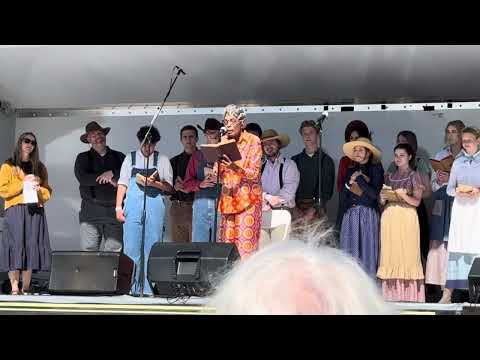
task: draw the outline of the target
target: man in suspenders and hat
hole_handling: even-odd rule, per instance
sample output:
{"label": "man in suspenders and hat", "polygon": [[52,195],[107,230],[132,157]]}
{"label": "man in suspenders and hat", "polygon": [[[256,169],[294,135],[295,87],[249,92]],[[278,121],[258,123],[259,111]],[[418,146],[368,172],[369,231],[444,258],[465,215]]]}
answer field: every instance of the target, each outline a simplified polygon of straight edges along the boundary
{"label": "man in suspenders and hat", "polygon": [[279,151],[288,145],[290,141],[289,136],[285,134],[278,134],[274,129],[268,129],[263,132],[262,139],[262,145],[265,158],[261,168],[262,176],[262,183],[264,204],[263,209],[268,210],[281,207],[286,208],[291,208],[295,207],[295,195],[300,179],[297,167],[294,161],[283,156]]}
{"label": "man in suspenders and hat", "polygon": [[[262,137],[262,146],[265,159],[262,165],[261,170],[262,174],[263,204],[262,211],[270,211],[276,209],[286,209],[290,211],[295,207],[295,196],[300,179],[300,174],[294,161],[283,156],[279,151],[288,145],[290,141],[289,136],[285,134],[278,134],[274,129],[268,129],[263,132]],[[265,235],[262,230],[261,243],[264,243],[266,234]]]}
{"label": "man in suspenders and hat", "polygon": [[[132,296],[140,293],[140,278],[139,265],[141,254],[142,218],[144,194],[146,190],[146,211],[144,257],[145,261],[144,266],[145,271],[151,248],[157,242],[162,241],[163,237],[165,214],[165,196],[173,190],[173,171],[168,157],[157,152],[155,148],[160,139],[160,134],[156,128],[152,127],[147,140],[140,150],[134,151],[127,155],[122,165],[118,185],[115,209],[117,220],[124,223],[124,253],[134,261],[135,267],[133,282],[131,290]],[[143,126],[137,133],[138,142],[142,142],[148,130],[149,126]],[[144,294],[152,295],[152,290],[145,275]],[[146,169],[147,156],[149,160],[148,173]],[[145,177],[148,177],[146,189],[145,187]],[[126,198],[124,205],[122,205],[125,194]]]}

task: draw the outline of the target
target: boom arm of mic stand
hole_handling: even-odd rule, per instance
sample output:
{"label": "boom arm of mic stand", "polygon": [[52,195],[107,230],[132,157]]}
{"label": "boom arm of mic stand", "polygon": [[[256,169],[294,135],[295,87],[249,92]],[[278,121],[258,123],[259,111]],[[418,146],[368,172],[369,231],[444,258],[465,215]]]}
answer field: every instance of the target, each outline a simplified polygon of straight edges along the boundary
{"label": "boom arm of mic stand", "polygon": [[323,130],[322,126],[325,119],[325,118],[322,119],[318,119],[317,124],[319,131],[319,135],[318,133],[319,138],[318,157],[319,157],[318,162],[319,166],[318,179],[318,193],[315,206],[316,207],[319,214],[323,207],[323,204],[321,199],[322,179],[322,157],[323,159],[322,152],[322,136]]}
{"label": "boom arm of mic stand", "polygon": [[217,163],[217,169],[216,190],[215,204],[214,221],[213,241],[211,241],[215,243],[217,241],[217,237],[218,219],[217,221],[218,215],[218,207],[219,199],[221,192],[221,188],[219,187],[220,181],[219,183],[220,173],[220,158],[219,156]]}
{"label": "boom arm of mic stand", "polygon": [[151,121],[150,126],[140,146],[140,148],[143,146],[152,128],[155,121],[163,109],[164,105],[174,86],[180,74],[180,70],[178,70],[175,78],[162,102],[161,106],[157,111]]}
{"label": "boom arm of mic stand", "polygon": [[[139,266],[140,270],[140,296],[143,297],[144,295],[145,269],[144,265],[145,261],[144,251],[146,218],[146,202],[147,180],[147,176],[146,176],[144,192],[143,208],[142,221],[141,250],[140,262]],[[140,145],[140,151],[145,143],[156,119],[162,110],[166,101],[172,90],[177,79],[180,74],[180,70],[179,70],[174,80],[171,84],[169,89],[163,101],[161,107],[157,111],[154,116],[150,124],[150,126],[145,136]],[[146,165],[147,169],[147,173],[144,175],[148,175],[149,157],[147,157],[147,161]]]}

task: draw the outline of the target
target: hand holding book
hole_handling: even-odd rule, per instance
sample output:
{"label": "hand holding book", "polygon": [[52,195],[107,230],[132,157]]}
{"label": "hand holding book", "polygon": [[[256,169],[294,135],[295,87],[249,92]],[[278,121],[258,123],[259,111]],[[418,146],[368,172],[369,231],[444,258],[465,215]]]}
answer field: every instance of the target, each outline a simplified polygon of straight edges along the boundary
{"label": "hand holding book", "polygon": [[[241,159],[241,155],[239,151],[235,140],[231,139],[226,141],[215,144],[203,144],[199,146],[207,162],[212,163],[225,159],[227,162],[228,163],[237,161]],[[227,155],[226,159],[224,155]]]}
{"label": "hand holding book", "polygon": [[382,200],[387,201],[397,202],[401,201],[401,199],[397,192],[393,190],[390,186],[384,185],[383,186],[380,193]]}
{"label": "hand holding book", "polygon": [[448,173],[450,172],[454,161],[454,157],[451,155],[448,156],[440,160],[430,159],[430,162],[432,167],[436,172],[441,171]]}

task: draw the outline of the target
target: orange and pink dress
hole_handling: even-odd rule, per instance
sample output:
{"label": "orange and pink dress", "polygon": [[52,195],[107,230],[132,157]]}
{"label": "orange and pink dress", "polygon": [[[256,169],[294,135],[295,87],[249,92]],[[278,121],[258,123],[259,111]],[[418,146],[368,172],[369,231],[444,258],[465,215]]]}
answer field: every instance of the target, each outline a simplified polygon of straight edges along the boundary
{"label": "orange and pink dress", "polygon": [[[234,163],[240,168],[233,170],[222,165],[220,167],[220,179],[222,184],[222,188],[219,203],[219,210],[221,214],[219,237],[221,242],[232,243],[236,245],[242,260],[251,255],[258,247],[261,225],[262,203],[261,170],[262,149],[260,139],[256,136],[243,130],[237,142],[238,148],[242,158]],[[228,139],[222,138],[222,142]]]}

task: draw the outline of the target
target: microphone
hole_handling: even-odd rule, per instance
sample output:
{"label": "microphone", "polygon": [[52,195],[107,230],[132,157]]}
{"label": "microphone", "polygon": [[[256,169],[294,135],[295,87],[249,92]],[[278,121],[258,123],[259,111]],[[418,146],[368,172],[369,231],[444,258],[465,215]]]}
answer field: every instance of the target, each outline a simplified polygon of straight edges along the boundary
{"label": "microphone", "polygon": [[175,67],[178,71],[179,75],[180,74],[186,75],[186,74],[183,69],[176,65],[175,66]]}
{"label": "microphone", "polygon": [[220,129],[220,135],[223,136],[227,133],[227,130],[225,126],[222,126]]}
{"label": "microphone", "polygon": [[317,120],[317,125],[321,130],[323,122],[327,119],[329,114],[328,115],[328,111],[323,111],[320,116]]}

